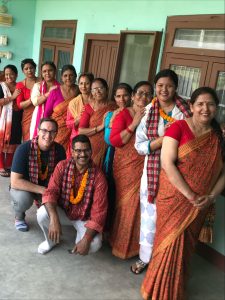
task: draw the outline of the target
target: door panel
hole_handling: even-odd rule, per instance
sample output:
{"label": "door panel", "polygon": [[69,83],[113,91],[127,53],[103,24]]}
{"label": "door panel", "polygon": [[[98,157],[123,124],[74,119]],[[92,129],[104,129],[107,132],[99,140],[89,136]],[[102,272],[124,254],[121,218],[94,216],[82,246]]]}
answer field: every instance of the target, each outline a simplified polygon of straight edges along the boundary
{"label": "door panel", "polygon": [[71,47],[65,47],[57,46],[55,50],[55,62],[57,69],[57,73],[56,78],[59,82],[61,78],[61,71],[63,66],[69,64],[71,64],[73,57],[73,48]]}
{"label": "door panel", "polygon": [[92,72],[95,77],[100,77],[104,78],[107,82],[109,86],[109,98],[111,98],[113,86],[113,82],[117,56],[119,35],[101,35],[95,34],[97,35],[86,35],[86,43],[83,62],[83,72]]}

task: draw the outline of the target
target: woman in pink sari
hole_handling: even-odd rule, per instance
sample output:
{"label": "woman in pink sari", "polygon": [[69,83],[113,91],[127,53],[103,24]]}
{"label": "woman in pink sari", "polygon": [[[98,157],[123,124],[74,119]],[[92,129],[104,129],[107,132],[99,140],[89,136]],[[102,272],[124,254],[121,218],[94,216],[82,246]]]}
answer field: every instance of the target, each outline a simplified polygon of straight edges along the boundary
{"label": "woman in pink sari", "polygon": [[45,61],[41,66],[41,71],[42,81],[34,84],[33,88],[31,92],[31,100],[35,108],[32,115],[30,130],[30,137],[31,139],[36,136],[37,136],[37,129],[39,125],[40,119],[43,117],[44,113],[44,109],[46,101],[51,91],[56,88],[60,85],[59,82],[57,82],[55,78],[56,74],[56,68],[55,64],[51,61]]}
{"label": "woman in pink sari", "polygon": [[58,124],[58,132],[55,141],[62,145],[66,152],[68,147],[71,133],[71,129],[66,127],[66,122],[67,110],[69,103],[72,99],[78,95],[79,91],[78,87],[75,83],[77,75],[76,71],[73,65],[64,65],[61,72],[61,76],[62,84],[58,87],[50,92],[50,94],[45,104],[44,117],[52,117]]}
{"label": "woman in pink sari", "polygon": [[181,300],[186,299],[185,292],[185,285],[188,273],[187,269],[196,244],[198,240],[205,242],[212,242],[212,227],[214,219],[214,205],[217,197],[223,190],[225,186],[225,142],[219,124],[215,121],[216,110],[219,100],[215,91],[208,87],[201,87],[194,91],[191,97],[190,105],[193,117],[183,120],[175,121],[167,130],[163,142],[161,153],[161,162],[162,168],[159,180],[159,188],[156,200],[157,215],[156,230],[152,257],[145,277],[142,285],[141,292],[144,299],[161,300]]}
{"label": "woman in pink sari", "polygon": [[81,73],[79,76],[78,81],[78,85],[80,93],[79,95],[70,101],[67,112],[67,117],[66,124],[69,129],[71,129],[70,144],[67,150],[67,158],[71,158],[71,145],[73,137],[75,137],[78,133],[78,128],[81,116],[84,109],[84,106],[90,102],[91,100],[91,86],[92,82],[94,79],[94,75],[91,73]]}
{"label": "woman in pink sari", "polygon": [[0,83],[0,175],[3,177],[10,177],[10,171],[13,155],[17,147],[21,143],[22,131],[21,125],[22,117],[22,110],[19,110],[15,100],[20,93],[20,91],[16,89],[16,80],[18,73],[16,66],[12,65],[7,65],[4,69],[4,73],[5,81]]}
{"label": "woman in pink sari", "polygon": [[21,63],[21,68],[26,78],[22,81],[17,83],[16,88],[16,89],[20,90],[20,93],[17,98],[17,106],[21,109],[23,110],[22,125],[22,134],[23,142],[29,140],[30,134],[30,125],[32,116],[34,109],[33,102],[32,104],[31,97],[31,91],[34,85],[38,80],[36,76],[35,77],[36,67],[36,63],[32,60],[34,59],[24,59]]}

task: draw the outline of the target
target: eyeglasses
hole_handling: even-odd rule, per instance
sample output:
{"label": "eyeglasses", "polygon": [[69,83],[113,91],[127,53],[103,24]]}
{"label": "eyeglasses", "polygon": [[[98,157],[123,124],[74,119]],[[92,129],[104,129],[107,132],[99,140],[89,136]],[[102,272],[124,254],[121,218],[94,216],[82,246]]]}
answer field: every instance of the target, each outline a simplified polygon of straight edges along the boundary
{"label": "eyeglasses", "polygon": [[76,149],[72,148],[75,153],[78,154],[84,153],[85,154],[89,154],[91,151],[91,149]]}
{"label": "eyeglasses", "polygon": [[53,136],[58,132],[55,130],[48,131],[50,130],[40,128],[39,130],[44,134],[42,135],[47,135],[45,134],[49,133],[49,135]]}
{"label": "eyeglasses", "polygon": [[149,92],[145,92],[140,90],[141,91],[137,91],[136,94],[140,97],[146,96],[147,98],[151,98],[152,96],[153,95]]}
{"label": "eyeglasses", "polygon": [[102,91],[106,88],[104,87],[97,87],[90,90],[92,91],[90,92],[95,93],[99,91],[101,92]]}

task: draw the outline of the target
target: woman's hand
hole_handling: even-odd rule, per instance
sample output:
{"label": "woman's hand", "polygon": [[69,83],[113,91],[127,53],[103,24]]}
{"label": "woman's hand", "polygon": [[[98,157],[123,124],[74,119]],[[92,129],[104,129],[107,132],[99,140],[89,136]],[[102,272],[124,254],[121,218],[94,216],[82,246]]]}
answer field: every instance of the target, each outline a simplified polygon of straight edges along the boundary
{"label": "woman's hand", "polygon": [[196,207],[200,209],[201,210],[202,210],[210,206],[214,203],[215,203],[215,196],[213,195],[202,195],[204,196],[200,196],[195,199],[194,207]]}
{"label": "woman's hand", "polygon": [[11,97],[12,100],[14,100],[20,95],[21,91],[21,89],[15,89],[15,91],[14,91],[12,96]]}
{"label": "woman's hand", "polygon": [[135,113],[132,123],[130,126],[131,129],[132,127],[133,132],[139,124],[145,113],[145,107],[143,107]]}

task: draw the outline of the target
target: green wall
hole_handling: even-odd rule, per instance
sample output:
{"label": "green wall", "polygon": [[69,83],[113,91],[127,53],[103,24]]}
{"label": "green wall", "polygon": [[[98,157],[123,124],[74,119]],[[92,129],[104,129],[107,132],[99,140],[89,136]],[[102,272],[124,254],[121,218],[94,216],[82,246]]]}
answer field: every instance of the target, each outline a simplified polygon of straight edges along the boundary
{"label": "green wall", "polygon": [[20,66],[20,62],[25,58],[33,58],[33,46],[34,28],[35,14],[36,4],[36,0],[13,0],[7,3],[8,12],[13,18],[13,25],[10,27],[0,27],[0,34],[6,34],[8,37],[8,46],[0,46],[0,51],[9,51],[13,53],[12,59],[9,60],[5,58],[2,58],[2,62],[0,65],[0,71],[8,64],[14,64],[17,66],[19,73],[19,80],[23,77]]}

